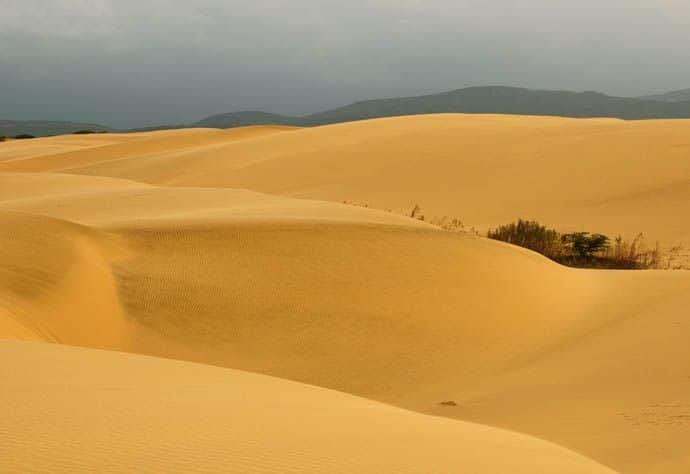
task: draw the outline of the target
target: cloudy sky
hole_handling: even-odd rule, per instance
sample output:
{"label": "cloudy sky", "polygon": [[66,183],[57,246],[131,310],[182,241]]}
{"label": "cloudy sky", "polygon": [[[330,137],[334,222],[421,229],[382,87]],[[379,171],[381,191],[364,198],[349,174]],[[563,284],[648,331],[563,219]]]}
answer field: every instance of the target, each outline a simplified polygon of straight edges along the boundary
{"label": "cloudy sky", "polygon": [[553,89],[596,90],[617,95],[636,95],[690,87],[690,0],[413,0],[0,0],[0,118],[92,121],[120,127],[193,121],[210,114],[245,109],[259,109],[279,113],[304,114],[362,99],[438,92],[473,85],[510,85]]}

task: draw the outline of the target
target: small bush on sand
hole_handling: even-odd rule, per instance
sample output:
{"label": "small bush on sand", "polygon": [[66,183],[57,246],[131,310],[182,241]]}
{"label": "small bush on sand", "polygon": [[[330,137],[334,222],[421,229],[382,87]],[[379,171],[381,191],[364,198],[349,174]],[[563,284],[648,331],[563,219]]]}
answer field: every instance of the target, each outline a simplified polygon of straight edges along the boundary
{"label": "small bush on sand", "polygon": [[[518,221],[489,231],[487,235],[491,239],[499,240],[530,249],[564,265],[582,268],[637,269],[663,268],[661,253],[658,244],[652,249],[646,247],[641,234],[631,241],[627,241],[619,236],[613,242],[605,235],[596,233],[580,232],[561,234],[555,230],[547,228],[536,221]],[[670,267],[672,259],[668,257],[668,266]]]}
{"label": "small bush on sand", "polygon": [[561,242],[565,248],[571,254],[583,259],[591,258],[600,253],[608,249],[610,240],[607,236],[600,234],[591,234],[586,231],[567,234],[561,236]]}
{"label": "small bush on sand", "polygon": [[[690,255],[682,246],[671,247],[662,251],[658,244],[650,248],[646,246],[642,234],[630,241],[618,236],[613,241],[603,234],[584,232],[562,234],[535,221],[520,220],[489,231],[487,237],[506,242],[533,250],[563,265],[581,268],[624,269],[689,269]],[[424,221],[450,232],[467,233],[481,235],[479,231],[473,227],[467,229],[461,219],[445,217],[426,216],[419,204],[414,204],[411,208],[396,210],[385,208],[386,212],[399,214],[415,219]],[[368,208],[372,208],[369,203],[344,200],[344,204]]]}
{"label": "small bush on sand", "polygon": [[521,219],[516,222],[501,226],[494,230],[488,231],[488,237],[492,239],[499,240],[530,249],[553,259],[558,258],[562,252],[563,248],[561,238],[558,232],[552,229],[549,229],[535,221],[526,221]]}
{"label": "small bush on sand", "polygon": [[13,137],[16,139],[32,139],[37,138],[33,135],[29,134],[20,134]]}
{"label": "small bush on sand", "polygon": [[72,133],[76,135],[97,134],[105,134],[110,133],[106,130],[98,130],[84,129],[82,130],[78,130]]}

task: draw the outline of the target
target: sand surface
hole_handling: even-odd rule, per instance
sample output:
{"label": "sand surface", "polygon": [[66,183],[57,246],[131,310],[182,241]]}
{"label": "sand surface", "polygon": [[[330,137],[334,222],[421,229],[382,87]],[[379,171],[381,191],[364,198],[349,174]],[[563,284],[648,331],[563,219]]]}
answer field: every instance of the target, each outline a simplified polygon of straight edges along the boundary
{"label": "sand surface", "polygon": [[[63,383],[63,391],[78,380],[86,394],[104,391],[102,377],[129,383],[121,374],[141,365],[142,380],[156,373],[211,371],[213,380],[258,391],[261,383],[272,384],[272,409],[279,412],[282,394],[305,407],[328,403],[334,415],[348,420],[357,402],[404,415],[406,428],[389,428],[396,433],[424,433],[409,444],[420,448],[407,453],[385,427],[394,421],[381,421],[363,437],[349,424],[315,418],[305,425],[305,438],[322,432],[380,448],[358,461],[350,455],[354,445],[326,440],[312,453],[281,451],[275,462],[294,462],[289,469],[331,472],[352,468],[371,472],[459,472],[436,461],[466,462],[470,472],[505,472],[505,461],[518,472],[598,472],[569,449],[621,472],[686,473],[690,468],[690,313],[690,273],[683,271],[600,271],[567,269],[529,251],[467,234],[451,233],[396,213],[340,204],[341,199],[365,202],[386,208],[418,203],[441,214],[476,213],[478,226],[523,217],[557,216],[564,225],[615,226],[621,232],[654,232],[670,241],[687,239],[690,200],[684,199],[690,177],[688,121],[634,121],[452,116],[389,119],[300,130],[273,127],[230,130],[187,130],[141,134],[62,137],[0,145],[0,338],[50,342],[173,358],[276,376],[282,380],[182,363],[35,344],[2,343],[2,350],[23,354],[3,358],[37,364],[40,358],[65,357],[85,371]],[[241,449],[258,472],[286,472],[285,464],[262,464],[252,430],[230,433],[218,422],[205,434],[189,435],[192,458],[204,450],[215,453],[207,469],[228,461],[217,442],[245,439],[227,455],[237,458]],[[150,441],[163,426],[132,415],[117,421],[132,425],[111,428],[133,442],[121,462],[156,463],[140,451],[149,439],[152,454],[170,450],[181,438]],[[56,420],[51,437],[66,471],[78,469],[56,437],[67,423],[87,423],[65,415],[73,410],[62,399],[42,406]],[[180,414],[176,430],[193,423],[195,410],[235,417],[214,395],[197,391],[198,400],[165,398],[195,409]],[[133,407],[155,405],[162,389],[149,385],[125,401]],[[54,370],[47,368],[15,383],[31,385],[44,398]],[[37,422],[15,435],[11,455],[18,466]],[[277,442],[290,420],[261,415]],[[383,405],[285,381],[290,379],[387,403]],[[457,420],[446,421],[398,410],[390,405]],[[60,140],[65,148],[51,154],[43,142]],[[102,462],[102,447],[94,440],[92,462]],[[183,375],[161,381],[161,386],[185,384]],[[250,408],[240,408],[246,427],[255,416]],[[559,448],[512,433],[521,432],[564,447]],[[526,441],[535,445],[514,450],[512,439]],[[542,471],[530,462],[553,459]],[[407,456],[396,466],[390,453]],[[589,202],[572,193],[597,197]],[[317,464],[313,455],[333,464]],[[587,157],[575,173],[576,160]]]}
{"label": "sand surface", "polygon": [[[589,474],[614,472],[582,456],[557,446],[528,436],[479,425],[423,415],[333,391],[250,373],[142,356],[53,345],[0,341],[0,402],[5,412],[0,420],[0,455],[4,472],[154,472],[327,473],[375,472],[398,473],[458,472],[489,472]],[[502,456],[488,456],[492,452],[501,452]]]}
{"label": "sand surface", "polygon": [[[690,219],[681,219],[690,198],[690,120],[625,121],[614,119],[580,119],[494,115],[440,114],[436,115],[380,119],[298,130],[288,133],[267,133],[250,140],[221,141],[216,130],[185,131],[183,135],[214,140],[218,146],[189,147],[170,153],[124,155],[115,162],[105,148],[49,158],[44,157],[21,162],[0,163],[0,171],[56,171],[125,178],[155,184],[193,186],[246,188],[263,192],[323,200],[360,202],[379,209],[409,210],[417,203],[427,216],[457,218],[481,231],[521,218],[536,219],[565,231],[582,230],[633,237],[642,232],[650,243],[658,241],[668,246],[683,244],[690,252]],[[237,129],[222,133],[242,133]]]}

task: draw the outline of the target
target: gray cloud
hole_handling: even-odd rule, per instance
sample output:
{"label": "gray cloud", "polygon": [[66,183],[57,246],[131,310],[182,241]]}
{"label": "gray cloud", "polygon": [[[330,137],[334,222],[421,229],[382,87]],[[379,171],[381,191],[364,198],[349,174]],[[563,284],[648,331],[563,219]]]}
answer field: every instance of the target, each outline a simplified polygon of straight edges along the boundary
{"label": "gray cloud", "polygon": [[690,54],[687,47],[690,25],[690,4],[685,0],[581,0],[577,2],[556,0],[374,0],[345,2],[330,0],[195,0],[0,0],[0,115],[4,118],[90,120],[121,126],[188,121],[213,113],[248,108],[299,114],[334,106],[356,99],[434,92],[471,85],[498,84],[601,91],[622,95],[634,95],[690,86]]}

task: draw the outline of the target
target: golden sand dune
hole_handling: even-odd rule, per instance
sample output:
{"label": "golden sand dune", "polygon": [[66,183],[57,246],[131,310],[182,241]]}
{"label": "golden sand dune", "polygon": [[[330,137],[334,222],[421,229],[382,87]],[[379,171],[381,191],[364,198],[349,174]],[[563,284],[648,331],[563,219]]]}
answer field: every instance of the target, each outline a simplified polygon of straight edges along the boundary
{"label": "golden sand dune", "polygon": [[136,135],[130,134],[93,134],[91,135],[69,135],[43,138],[28,140],[11,140],[2,143],[2,148],[0,148],[0,163],[7,161],[17,161],[36,158],[43,156],[93,148],[120,143],[128,139],[140,139]]}
{"label": "golden sand dune", "polygon": [[689,470],[690,371],[689,272],[625,272],[570,270],[528,251],[470,235],[445,232],[427,224],[392,213],[322,201],[294,199],[280,195],[359,201],[399,209],[419,202],[427,211],[461,217],[470,224],[491,225],[521,216],[538,218],[552,224],[623,233],[641,231],[670,240],[686,238],[688,161],[683,159],[686,121],[633,122],[454,115],[389,119],[277,133],[274,129],[172,131],[76,151],[0,163],[0,337],[46,341],[174,358],[263,373],[343,391],[422,412],[507,428],[554,442],[624,472],[684,473]]}
{"label": "golden sand dune", "polygon": [[[60,164],[60,171],[127,178],[156,184],[247,188],[258,191],[325,200],[366,202],[375,208],[409,209],[417,202],[428,215],[458,217],[467,225],[483,230],[521,217],[537,219],[563,230],[587,230],[633,237],[639,233],[668,245],[683,243],[690,247],[690,220],[680,218],[690,200],[690,120],[623,121],[612,119],[569,119],[565,118],[464,115],[451,114],[394,118],[348,123],[275,134],[211,147],[188,148],[170,155],[111,161],[110,156],[102,160],[89,151]],[[19,163],[0,165],[0,169],[46,171],[57,169],[40,161],[35,164]]]}
{"label": "golden sand dune", "polygon": [[213,129],[182,129],[180,130],[168,130],[134,133],[114,133],[78,134],[39,138],[28,140],[10,140],[3,143],[0,149],[0,162],[11,161],[17,162],[27,159],[36,159],[44,156],[55,155],[82,150],[92,150],[101,147],[129,142],[139,142],[153,138],[176,137],[183,135],[193,135]]}
{"label": "golden sand dune", "polygon": [[158,187],[121,179],[52,174],[14,173],[0,173],[0,209],[19,211],[44,215],[88,225],[141,227],[144,221],[172,221],[165,225],[186,225],[194,222],[201,223],[209,220],[215,224],[227,219],[245,219],[314,221],[318,223],[329,221],[400,225],[408,227],[436,229],[431,225],[395,214],[322,201],[299,200],[235,189],[191,188],[176,188]]}
{"label": "golden sand dune", "polygon": [[577,454],[541,440],[498,429],[422,415],[332,391],[255,374],[148,357],[43,344],[0,342],[0,404],[5,411],[0,419],[0,456],[4,472],[147,472],[326,473],[378,472],[395,473],[463,472],[490,472],[588,474],[613,472]]}
{"label": "golden sand dune", "polygon": [[250,138],[258,137],[293,129],[289,127],[275,126],[261,126],[226,130],[208,129],[188,129],[126,134],[83,135],[36,139],[24,146],[14,141],[11,146],[0,148],[0,170],[57,172],[75,167],[112,162],[125,162],[130,158],[144,158],[148,161],[173,158],[188,150],[211,152],[221,145]]}
{"label": "golden sand dune", "polygon": [[103,257],[103,252],[110,251],[115,257],[122,249],[116,237],[81,225],[46,217],[10,212],[0,212],[0,262],[0,301],[9,318],[9,333],[0,336],[13,337],[20,333],[32,333],[31,339],[60,342],[66,332],[71,335],[70,343],[96,347],[117,347],[125,342],[122,327],[126,322],[115,293],[115,283],[108,266]]}
{"label": "golden sand dune", "polygon": [[[231,189],[164,188],[108,178],[22,173],[2,175],[0,299],[13,318],[7,336],[42,340],[170,357],[260,372],[341,390],[424,412],[504,426],[565,445],[624,472],[646,472],[663,465],[663,472],[682,472],[687,467],[684,404],[690,388],[684,376],[690,368],[685,309],[690,303],[690,275],[684,272],[617,272],[568,270],[526,250],[471,236],[444,232],[420,222],[388,213],[332,203],[296,200]],[[655,420],[656,406],[679,406],[667,410],[672,423],[659,436],[659,425],[639,418]],[[438,404],[453,399],[457,407]],[[639,346],[654,349],[653,357]],[[640,379],[650,382],[640,389]]]}

